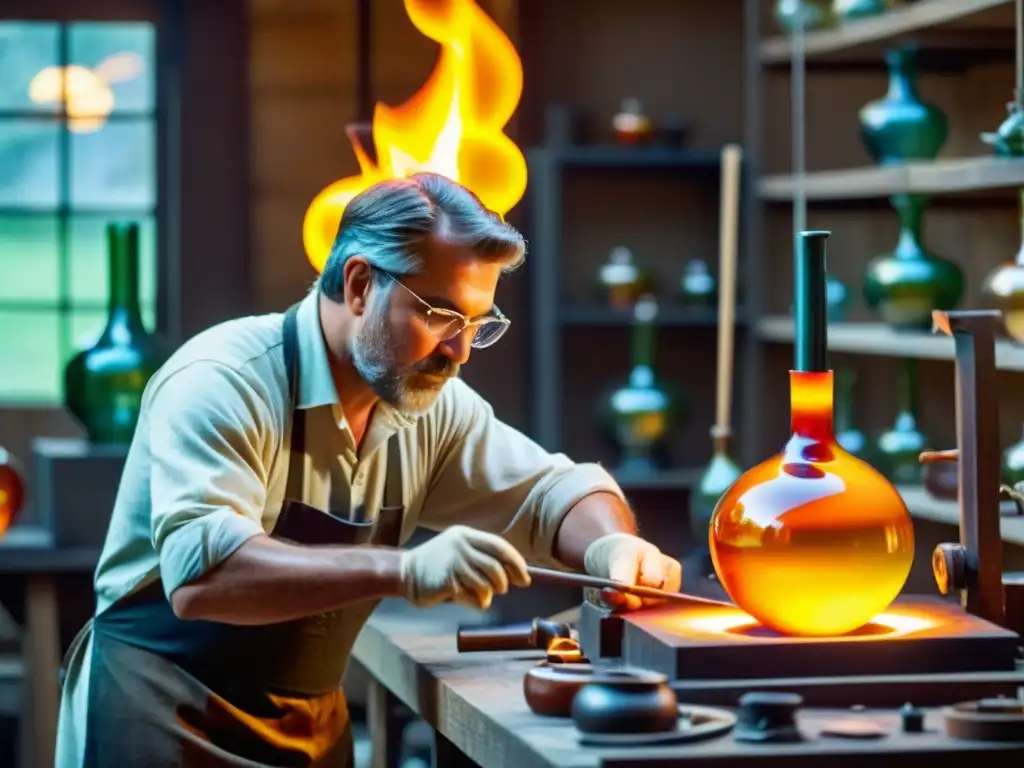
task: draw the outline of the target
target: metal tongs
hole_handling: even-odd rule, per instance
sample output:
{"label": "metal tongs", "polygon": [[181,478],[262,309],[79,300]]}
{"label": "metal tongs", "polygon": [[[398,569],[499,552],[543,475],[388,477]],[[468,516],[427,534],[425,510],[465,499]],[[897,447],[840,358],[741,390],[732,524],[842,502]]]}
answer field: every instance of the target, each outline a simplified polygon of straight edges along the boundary
{"label": "metal tongs", "polygon": [[643,598],[662,600],[679,604],[686,604],[692,606],[735,607],[730,603],[679,592],[673,592],[646,586],[631,585],[614,580],[601,578],[579,573],[566,572],[531,566],[526,569],[533,580],[555,584],[613,590]]}

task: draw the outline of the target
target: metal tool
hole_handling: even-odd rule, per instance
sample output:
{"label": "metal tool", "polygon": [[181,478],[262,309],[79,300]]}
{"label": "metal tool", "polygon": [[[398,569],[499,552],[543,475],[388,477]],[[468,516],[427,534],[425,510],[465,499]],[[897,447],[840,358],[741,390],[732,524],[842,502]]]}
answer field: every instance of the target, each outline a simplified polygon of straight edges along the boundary
{"label": "metal tool", "polygon": [[679,604],[688,604],[693,606],[734,607],[731,603],[676,592],[672,592],[651,587],[632,585],[617,581],[583,574],[566,572],[531,566],[527,570],[533,580],[549,583],[611,590],[644,598],[662,600]]}

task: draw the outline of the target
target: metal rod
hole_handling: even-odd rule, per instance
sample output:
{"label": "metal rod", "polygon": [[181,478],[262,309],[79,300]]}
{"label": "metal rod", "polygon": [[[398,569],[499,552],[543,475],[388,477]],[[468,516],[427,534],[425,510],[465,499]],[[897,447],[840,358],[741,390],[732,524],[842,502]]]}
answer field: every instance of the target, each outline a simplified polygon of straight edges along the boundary
{"label": "metal rod", "polygon": [[609,589],[643,598],[657,599],[678,603],[735,608],[731,603],[648,587],[627,584],[613,580],[583,574],[559,571],[532,566],[527,569],[532,579],[546,583],[602,589]]}
{"label": "metal rod", "polygon": [[805,155],[806,151],[805,144],[806,83],[805,72],[805,14],[798,14],[793,35],[791,62],[791,110],[792,132],[792,163],[795,180],[793,207],[793,234],[794,244],[799,233],[806,229],[806,187],[805,180],[806,166]]}

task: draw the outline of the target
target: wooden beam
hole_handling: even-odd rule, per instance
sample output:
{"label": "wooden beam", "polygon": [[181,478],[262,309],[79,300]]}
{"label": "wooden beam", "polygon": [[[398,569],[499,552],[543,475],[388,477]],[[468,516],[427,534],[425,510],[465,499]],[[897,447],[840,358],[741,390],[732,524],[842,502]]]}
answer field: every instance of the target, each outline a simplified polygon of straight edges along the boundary
{"label": "wooden beam", "polygon": [[[892,9],[883,14],[840,24],[833,28],[811,32],[806,35],[806,57],[811,58],[847,50],[863,45],[892,39],[902,35],[937,26],[965,20],[970,17],[1007,6],[1012,6],[1012,0],[920,0],[914,3]],[[759,47],[760,60],[764,63],[781,63],[789,60],[792,54],[791,39],[787,36],[775,36],[762,41]]]}
{"label": "wooden beam", "polygon": [[[876,166],[812,172],[805,175],[807,200],[843,200],[885,197],[900,193],[945,194],[1016,188],[1024,183],[1024,159],[983,156],[885,166]],[[758,184],[759,198],[768,201],[793,200],[796,188],[796,179],[794,175],[783,174],[762,177]]]}
{"label": "wooden beam", "polygon": [[[882,323],[848,323],[831,323],[828,328],[828,347],[830,351],[903,358],[910,356],[921,359],[954,360],[954,345],[952,339],[920,331],[897,331]],[[754,329],[759,338],[765,341],[781,343],[792,343],[794,336],[794,323],[792,318],[785,316],[771,316],[760,319]],[[996,362],[999,370],[1024,371],[1024,349],[1008,340],[998,340],[996,347]]]}

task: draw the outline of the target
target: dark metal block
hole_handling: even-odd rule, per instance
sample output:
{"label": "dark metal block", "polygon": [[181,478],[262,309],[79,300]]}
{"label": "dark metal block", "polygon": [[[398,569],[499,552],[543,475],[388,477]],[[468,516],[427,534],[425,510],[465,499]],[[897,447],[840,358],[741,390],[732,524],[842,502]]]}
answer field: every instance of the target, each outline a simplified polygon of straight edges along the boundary
{"label": "dark metal block", "polygon": [[35,456],[35,481],[30,489],[40,525],[51,532],[56,548],[86,547],[99,548],[104,542],[129,446],[95,445],[81,439],[39,438],[32,443]]}

